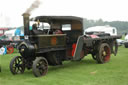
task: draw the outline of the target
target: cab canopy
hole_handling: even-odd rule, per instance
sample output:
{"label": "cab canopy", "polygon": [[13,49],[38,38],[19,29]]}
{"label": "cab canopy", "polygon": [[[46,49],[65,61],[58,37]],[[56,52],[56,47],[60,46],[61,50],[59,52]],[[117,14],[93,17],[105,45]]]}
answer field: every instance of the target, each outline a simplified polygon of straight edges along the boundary
{"label": "cab canopy", "polygon": [[83,19],[79,17],[71,16],[38,16],[34,18],[31,18],[31,21],[34,21],[45,22],[49,23],[51,27],[51,29],[58,28],[62,28],[62,25],[66,24],[70,24],[71,26],[71,30],[81,30],[82,32],[83,28]]}

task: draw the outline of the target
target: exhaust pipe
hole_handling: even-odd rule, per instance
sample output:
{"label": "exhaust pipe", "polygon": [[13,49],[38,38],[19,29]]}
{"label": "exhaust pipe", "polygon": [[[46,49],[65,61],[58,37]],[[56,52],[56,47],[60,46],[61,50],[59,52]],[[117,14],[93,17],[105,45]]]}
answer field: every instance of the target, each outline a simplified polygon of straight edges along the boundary
{"label": "exhaust pipe", "polygon": [[30,34],[29,27],[29,18],[30,14],[29,13],[25,13],[21,16],[23,16],[24,30],[24,38],[27,39],[28,39]]}

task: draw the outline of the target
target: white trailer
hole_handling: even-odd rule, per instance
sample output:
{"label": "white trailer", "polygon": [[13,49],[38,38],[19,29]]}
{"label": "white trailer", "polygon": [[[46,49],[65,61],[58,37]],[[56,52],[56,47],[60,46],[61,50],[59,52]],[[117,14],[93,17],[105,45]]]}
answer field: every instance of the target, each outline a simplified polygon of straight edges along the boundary
{"label": "white trailer", "polygon": [[117,29],[114,27],[112,27],[108,25],[104,26],[100,26],[90,27],[86,29],[85,28],[84,34],[86,34],[86,32],[100,32],[109,33],[111,35],[117,35]]}
{"label": "white trailer", "polygon": [[13,30],[9,30],[5,32],[5,34],[7,38],[7,39],[12,40],[13,36],[15,36],[15,33],[16,29],[11,29]]}

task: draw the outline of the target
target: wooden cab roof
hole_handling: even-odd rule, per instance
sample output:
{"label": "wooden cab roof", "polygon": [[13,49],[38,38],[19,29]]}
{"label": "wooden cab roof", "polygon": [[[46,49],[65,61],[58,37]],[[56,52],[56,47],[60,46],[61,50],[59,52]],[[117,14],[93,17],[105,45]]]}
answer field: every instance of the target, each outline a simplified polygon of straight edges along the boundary
{"label": "wooden cab roof", "polygon": [[83,26],[83,18],[74,16],[38,16],[34,18],[31,18],[31,21],[38,21],[39,20],[41,22],[45,22],[50,23],[48,24],[55,26],[53,25],[58,25],[59,26],[63,24],[71,24],[72,26],[72,30],[81,30],[82,32]]}

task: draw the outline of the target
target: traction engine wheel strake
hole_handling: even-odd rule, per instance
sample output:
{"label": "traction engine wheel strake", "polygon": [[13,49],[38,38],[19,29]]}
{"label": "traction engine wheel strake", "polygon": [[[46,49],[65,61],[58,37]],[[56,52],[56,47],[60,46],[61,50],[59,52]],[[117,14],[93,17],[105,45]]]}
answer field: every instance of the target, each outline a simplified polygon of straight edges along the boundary
{"label": "traction engine wheel strake", "polygon": [[42,57],[37,57],[35,61],[34,60],[32,69],[35,76],[38,77],[43,76],[47,73],[48,69],[48,63],[46,59]]}
{"label": "traction engine wheel strake", "polygon": [[10,45],[10,46],[7,47],[7,52],[8,54],[12,54],[14,51],[14,47]]}
{"label": "traction engine wheel strake", "polygon": [[10,65],[10,70],[12,73],[12,74],[16,75],[14,74],[24,73],[25,67],[23,60],[24,59],[20,56],[16,56],[11,60]]}
{"label": "traction engine wheel strake", "polygon": [[99,51],[96,56],[98,63],[104,63],[109,61],[110,59],[111,51],[109,45],[106,43],[102,43],[104,44],[101,44],[98,51]]}

